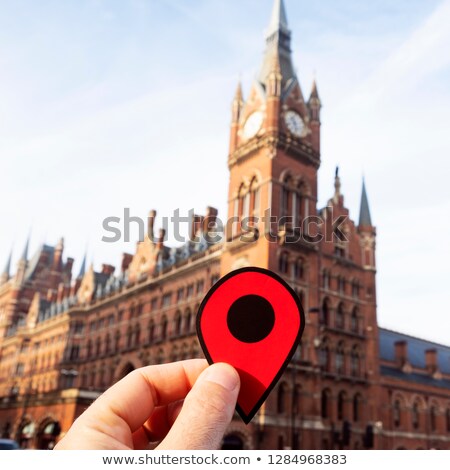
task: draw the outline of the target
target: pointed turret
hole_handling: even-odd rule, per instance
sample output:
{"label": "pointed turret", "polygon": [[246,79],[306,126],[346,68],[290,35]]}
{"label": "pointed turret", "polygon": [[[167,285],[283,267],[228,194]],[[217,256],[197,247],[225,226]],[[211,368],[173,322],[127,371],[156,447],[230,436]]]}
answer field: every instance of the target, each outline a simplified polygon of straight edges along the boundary
{"label": "pointed turret", "polygon": [[240,80],[239,80],[233,101],[232,110],[232,122],[234,123],[238,123],[240,118],[240,114],[242,109],[243,102],[243,98],[242,85]]}
{"label": "pointed turret", "polygon": [[283,0],[275,0],[271,18],[266,38],[266,49],[263,62],[258,79],[265,89],[267,89],[268,79],[272,66],[273,60],[273,56],[277,56],[279,61],[282,79],[282,91],[284,92],[291,83],[296,80],[296,76],[292,62],[290,45],[291,33],[288,27],[286,13]]}
{"label": "pointed turret", "polygon": [[244,105],[243,99],[243,95],[241,81],[239,80],[236,91],[233,101],[232,106],[232,120],[230,132],[230,146],[229,144],[230,154],[234,152],[237,146],[239,124],[243,107]]}
{"label": "pointed turret", "polygon": [[22,254],[20,261],[27,262],[28,258],[29,246],[31,234],[31,231],[26,241],[26,242],[23,253]]}
{"label": "pointed turret", "polygon": [[359,227],[363,226],[372,227],[372,223],[371,218],[369,206],[367,194],[366,190],[365,181],[363,180],[360,211],[359,222]]}
{"label": "pointed turret", "polygon": [[79,273],[77,277],[77,279],[82,279],[86,271],[87,255],[87,253],[85,253],[81,266]]}
{"label": "pointed turret", "polygon": [[11,265],[12,259],[12,252],[13,250],[11,249],[10,253],[3,272],[0,277],[0,284],[2,284],[9,280],[10,276]]}

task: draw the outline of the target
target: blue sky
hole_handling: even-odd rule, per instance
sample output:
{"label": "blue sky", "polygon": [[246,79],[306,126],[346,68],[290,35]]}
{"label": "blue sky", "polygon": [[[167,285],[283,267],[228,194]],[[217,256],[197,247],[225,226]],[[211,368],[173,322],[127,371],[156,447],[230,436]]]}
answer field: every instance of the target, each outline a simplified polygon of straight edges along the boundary
{"label": "blue sky", "polygon": [[[163,216],[178,207],[185,212],[193,206],[201,213],[208,204],[225,211],[228,179],[226,163],[231,100],[240,75],[247,93],[261,60],[273,0],[148,0],[0,1],[0,216],[0,266],[5,262],[12,243],[16,262],[32,225],[31,251],[44,241],[53,245],[61,235],[66,238],[66,255],[75,257],[78,270],[86,246],[97,268],[104,261],[118,266],[122,251],[134,252],[134,243],[103,244],[101,221],[108,216],[121,216],[124,206],[143,218],[152,207]],[[285,0],[289,24],[293,32],[293,57],[304,93],[308,93],[315,73],[323,103],[322,164],[319,176],[320,206],[332,195],[334,166],[340,165],[345,201],[354,219],[358,215],[362,173],[365,173],[373,220],[378,228],[378,314],[381,325],[449,343],[443,324],[448,321],[450,251],[446,246],[450,229],[450,197],[448,188],[450,148],[450,0],[413,0],[379,1],[333,0]]]}

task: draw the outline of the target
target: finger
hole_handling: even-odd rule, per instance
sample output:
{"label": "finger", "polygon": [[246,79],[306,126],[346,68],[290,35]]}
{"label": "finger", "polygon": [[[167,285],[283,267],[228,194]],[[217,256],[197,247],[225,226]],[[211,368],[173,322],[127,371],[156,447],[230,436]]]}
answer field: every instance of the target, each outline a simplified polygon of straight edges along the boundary
{"label": "finger", "polygon": [[155,443],[164,439],[181,411],[183,404],[183,400],[172,403],[166,406],[154,408],[155,409],[150,419],[138,430],[133,434],[134,449],[141,449],[143,450],[148,448],[149,443]]}
{"label": "finger", "polygon": [[214,364],[208,368],[200,375],[192,389],[186,397],[181,412],[166,437],[157,449],[183,450],[208,449],[218,449],[223,435],[233,416],[240,387],[239,375],[234,368],[226,364]]}
{"label": "finger", "polygon": [[147,420],[157,406],[162,406],[184,398],[191,388],[200,374],[207,366],[207,361],[198,359],[169,364],[151,366],[135,370],[108,390],[86,411],[85,416],[91,420],[100,420],[105,423],[115,422],[117,417],[125,421],[132,433],[141,427]]}

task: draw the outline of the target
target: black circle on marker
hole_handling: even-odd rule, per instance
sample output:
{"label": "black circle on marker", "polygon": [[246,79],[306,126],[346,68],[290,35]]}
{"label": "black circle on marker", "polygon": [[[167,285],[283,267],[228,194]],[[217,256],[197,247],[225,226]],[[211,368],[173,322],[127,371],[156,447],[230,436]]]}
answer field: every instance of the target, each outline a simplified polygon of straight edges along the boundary
{"label": "black circle on marker", "polygon": [[275,323],[275,314],[272,305],[264,298],[258,295],[247,295],[239,298],[231,305],[227,315],[227,325],[230,332],[234,337],[240,341],[247,343],[255,343],[260,341],[267,337],[271,332]]}

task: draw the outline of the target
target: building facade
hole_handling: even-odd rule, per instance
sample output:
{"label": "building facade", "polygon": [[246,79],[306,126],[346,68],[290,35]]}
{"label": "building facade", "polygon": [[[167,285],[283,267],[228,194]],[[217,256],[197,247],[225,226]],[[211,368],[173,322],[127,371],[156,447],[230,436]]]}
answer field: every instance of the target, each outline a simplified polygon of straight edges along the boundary
{"label": "building facade", "polygon": [[376,230],[372,223],[366,190],[363,184],[359,221],[352,221],[344,202],[338,170],[330,200],[325,208],[317,207],[317,173],[320,166],[321,103],[316,82],[305,99],[293,65],[290,46],[291,34],[282,0],[275,0],[261,69],[245,99],[240,84],[233,99],[228,165],[230,174],[227,221],[223,237],[216,237],[218,211],[208,206],[205,214],[192,216],[190,240],[176,248],[165,245],[165,230],[156,231],[156,211],[149,212],[146,238],[138,243],[135,254],[124,254],[119,271],[107,264],[98,272],[84,263],[77,277],[72,274],[73,259],[64,257],[64,240],[53,247],[45,245],[29,260],[28,243],[13,275],[10,259],[0,279],[0,436],[17,439],[24,448],[51,448],[89,404],[105,389],[137,367],[203,356],[195,332],[195,317],[201,300],[219,278],[232,270],[246,266],[258,266],[277,272],[297,291],[306,313],[306,325],[301,344],[286,372],[250,425],[245,425],[236,415],[224,439],[223,448],[268,449],[383,449],[450,448],[450,348],[379,328],[376,313]]}

